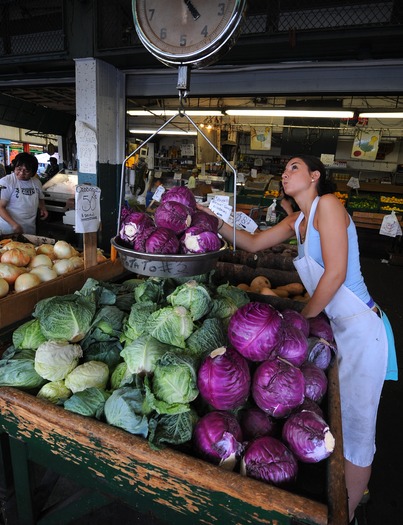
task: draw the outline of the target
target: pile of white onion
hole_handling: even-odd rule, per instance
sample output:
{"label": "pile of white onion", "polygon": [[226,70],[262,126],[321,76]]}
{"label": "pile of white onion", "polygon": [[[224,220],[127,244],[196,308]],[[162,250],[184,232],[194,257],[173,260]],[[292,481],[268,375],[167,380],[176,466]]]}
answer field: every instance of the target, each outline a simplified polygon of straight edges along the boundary
{"label": "pile of white onion", "polygon": [[[0,251],[0,298],[5,297],[12,288],[17,292],[25,291],[38,285],[43,282],[48,281],[75,270],[84,268],[84,261],[82,256],[72,245],[65,241],[61,240],[53,244],[43,244],[37,247],[30,243],[23,243],[15,241],[11,241],[4,245]],[[101,250],[97,248],[97,263],[105,261],[106,259]]]}

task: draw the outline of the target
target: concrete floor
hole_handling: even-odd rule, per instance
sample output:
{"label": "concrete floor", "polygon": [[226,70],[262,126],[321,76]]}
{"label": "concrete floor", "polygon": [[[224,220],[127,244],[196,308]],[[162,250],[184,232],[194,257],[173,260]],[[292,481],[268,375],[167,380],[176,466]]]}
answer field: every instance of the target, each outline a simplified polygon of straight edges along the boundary
{"label": "concrete floor", "polygon": [[[385,383],[378,419],[377,452],[375,458],[370,486],[371,497],[369,503],[359,508],[357,516],[360,525],[400,525],[403,521],[403,480],[401,474],[403,470],[403,455],[401,448],[403,441],[403,431],[401,421],[403,410],[403,373],[402,369],[403,357],[403,309],[400,303],[403,293],[403,266],[391,264],[390,252],[397,252],[394,240],[380,236],[375,232],[359,231],[362,269],[370,293],[388,315],[394,330],[400,368],[400,381],[395,382],[389,381]],[[115,502],[82,518],[70,521],[71,525],[121,525],[126,523],[148,525],[172,525],[169,523],[160,521],[150,514],[144,515]],[[66,497],[70,492],[68,483],[63,482],[62,489]],[[20,525],[18,521],[8,520],[7,525]]]}

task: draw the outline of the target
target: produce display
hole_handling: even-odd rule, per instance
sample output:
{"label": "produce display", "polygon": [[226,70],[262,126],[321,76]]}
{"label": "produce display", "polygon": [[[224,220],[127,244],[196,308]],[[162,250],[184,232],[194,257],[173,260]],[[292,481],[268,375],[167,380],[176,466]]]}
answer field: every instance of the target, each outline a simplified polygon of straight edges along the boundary
{"label": "produce display", "polygon": [[[83,254],[78,252],[72,245],[62,239],[54,244],[43,243],[38,246],[28,242],[22,242],[4,238],[0,243],[0,298],[6,297],[9,293],[20,292],[33,288],[44,282],[46,282],[73,271],[84,268]],[[108,260],[98,248],[97,253],[97,263]]]}
{"label": "produce display", "polygon": [[403,198],[394,196],[390,196],[382,195],[380,197],[380,210],[383,211],[388,211],[403,212]]}
{"label": "produce display", "polygon": [[375,212],[379,209],[379,201],[378,196],[373,195],[369,194],[361,194],[359,195],[351,195],[348,201],[348,206],[350,209],[360,211]]}
{"label": "produce display", "polygon": [[83,287],[74,294],[47,298],[37,302],[31,318],[13,331],[12,342],[0,359],[0,386],[14,386],[80,415],[95,418],[147,439],[153,448],[178,447],[185,452],[260,480],[292,490],[297,479],[301,463],[316,463],[330,456],[334,447],[334,440],[319,405],[325,395],[327,384],[326,370],[335,351],[331,329],[325,315],[308,322],[296,311],[280,312],[271,305],[251,300],[245,291],[228,283],[215,285],[209,273],[191,278],[166,278],[131,279],[119,284],[88,279]]}
{"label": "produce display", "polygon": [[161,201],[154,214],[154,218],[144,212],[136,211],[126,207],[122,209],[119,235],[117,239],[122,246],[142,253],[167,255],[178,254],[198,254],[219,251],[223,244],[217,233],[218,225],[218,218],[196,209],[196,200],[191,190],[183,186],[178,186],[170,189],[162,194]]}

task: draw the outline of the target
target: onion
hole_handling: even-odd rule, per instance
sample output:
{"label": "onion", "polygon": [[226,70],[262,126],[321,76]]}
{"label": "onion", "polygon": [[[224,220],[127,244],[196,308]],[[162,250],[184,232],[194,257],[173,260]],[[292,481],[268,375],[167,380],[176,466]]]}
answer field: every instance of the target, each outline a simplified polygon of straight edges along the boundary
{"label": "onion", "polygon": [[12,264],[8,263],[1,263],[0,261],[0,276],[8,282],[8,284],[13,284],[19,275],[26,272],[26,268],[20,267],[18,267]]}
{"label": "onion", "polygon": [[14,284],[14,288],[16,292],[21,292],[27,290],[36,286],[40,284],[41,283],[40,279],[37,275],[30,273],[24,273],[17,277]]}
{"label": "onion", "polygon": [[36,253],[39,254],[44,254],[48,256],[51,260],[53,260],[57,257],[54,254],[54,246],[51,244],[43,243],[45,244],[42,244],[36,248]]}
{"label": "onion", "polygon": [[29,264],[29,268],[31,269],[38,266],[47,266],[51,268],[53,265],[53,263],[51,259],[48,255],[44,254],[39,254],[32,258]]}
{"label": "onion", "polygon": [[68,259],[59,259],[54,262],[53,269],[57,274],[58,275],[62,275],[69,272],[74,270],[75,269],[73,263]]}
{"label": "onion", "polygon": [[53,279],[58,277],[58,275],[54,269],[49,267],[45,265],[41,266],[37,266],[33,268],[30,272],[30,273],[38,276],[41,282],[45,282]]}
{"label": "onion", "polygon": [[84,262],[83,258],[77,255],[68,259],[71,263],[72,264],[74,269],[82,269],[84,266]]}
{"label": "onion", "polygon": [[2,298],[6,296],[8,294],[9,290],[9,285],[7,281],[4,278],[0,277],[0,298]]}
{"label": "onion", "polygon": [[107,260],[107,257],[102,253],[101,249],[97,248],[97,263],[99,263],[103,262]]}
{"label": "onion", "polygon": [[3,248],[5,251],[17,248],[19,249],[31,257],[33,257],[36,255],[36,251],[35,246],[31,243],[26,243],[15,241],[10,241],[10,242],[6,244]]}
{"label": "onion", "polygon": [[62,240],[60,240],[55,243],[54,248],[54,255],[55,255],[57,259],[68,259],[74,256],[78,255],[78,253],[76,249],[71,245],[67,242]]}
{"label": "onion", "polygon": [[1,263],[9,263],[19,267],[23,267],[27,265],[30,261],[31,257],[25,252],[18,248],[14,248],[4,252],[1,256]]}

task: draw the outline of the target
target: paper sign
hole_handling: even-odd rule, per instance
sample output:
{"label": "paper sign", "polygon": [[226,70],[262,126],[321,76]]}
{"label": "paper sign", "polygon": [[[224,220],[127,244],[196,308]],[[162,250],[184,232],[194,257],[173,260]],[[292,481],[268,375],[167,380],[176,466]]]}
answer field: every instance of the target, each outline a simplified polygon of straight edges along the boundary
{"label": "paper sign", "polygon": [[335,155],[333,154],[321,154],[321,155],[320,159],[325,166],[332,166],[334,162]]}
{"label": "paper sign", "polygon": [[252,168],[250,174],[252,178],[257,178],[257,170],[253,168],[253,170]]}
{"label": "paper sign", "polygon": [[97,186],[85,185],[77,185],[75,195],[75,233],[84,233],[97,232],[100,224],[100,200],[101,190]]}
{"label": "paper sign", "polygon": [[232,208],[229,204],[225,202],[225,196],[221,199],[216,197],[214,197],[210,203],[209,207],[218,217],[222,219],[227,223],[232,212]]}
{"label": "paper sign", "polygon": [[181,156],[193,156],[195,155],[194,144],[184,144],[180,146],[181,152]]}
{"label": "paper sign", "polygon": [[156,171],[154,174],[154,178],[161,178],[162,174],[162,172],[160,171]]}
{"label": "paper sign", "polygon": [[153,195],[152,198],[152,200],[159,202],[160,202],[162,196],[165,191],[165,189],[161,184],[156,190]]}
{"label": "paper sign", "polygon": [[250,233],[254,233],[256,230],[258,226],[249,216],[242,212],[236,212],[235,219],[235,224],[238,229],[244,230]]}
{"label": "paper sign", "polygon": [[176,180],[181,180],[182,178],[182,174],[180,173],[174,173],[174,175],[173,179]]}
{"label": "paper sign", "polygon": [[353,189],[357,189],[361,187],[360,186],[359,179],[355,177],[350,177],[349,181],[347,182],[347,186],[353,188]]}
{"label": "paper sign", "polygon": [[379,146],[380,138],[380,131],[369,131],[358,129],[357,128],[352,150],[351,157],[361,160],[375,160],[377,156]]}

